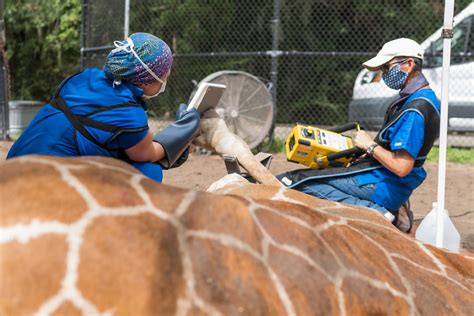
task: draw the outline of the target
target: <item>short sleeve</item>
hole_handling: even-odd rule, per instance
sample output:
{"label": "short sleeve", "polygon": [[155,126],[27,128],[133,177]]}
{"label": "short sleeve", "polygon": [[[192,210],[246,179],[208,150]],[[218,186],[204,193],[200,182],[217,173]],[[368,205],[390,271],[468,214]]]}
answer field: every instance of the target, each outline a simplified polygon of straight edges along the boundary
{"label": "short sleeve", "polygon": [[143,108],[133,107],[135,108],[129,108],[125,115],[121,117],[122,121],[119,125],[127,129],[129,129],[132,131],[126,131],[118,136],[118,143],[121,148],[126,149],[134,146],[144,139],[148,133],[149,129],[147,116]]}
{"label": "short sleeve", "polygon": [[147,129],[139,132],[125,132],[120,135],[118,141],[119,139],[119,146],[124,149],[127,149],[134,146],[144,139],[147,135],[149,130],[147,127]]}
{"label": "short sleeve", "polygon": [[392,151],[405,150],[409,153],[411,157],[416,159],[423,145],[424,139],[424,119],[422,115],[415,111],[408,111],[389,129],[390,133],[389,137],[390,141],[390,147]]}
{"label": "short sleeve", "polygon": [[113,142],[114,147],[118,147],[123,149],[127,149],[137,144],[146,137],[149,132],[147,115],[142,107],[134,106],[130,107],[122,107],[100,113],[95,118],[112,125],[123,128],[125,130],[116,137]]}

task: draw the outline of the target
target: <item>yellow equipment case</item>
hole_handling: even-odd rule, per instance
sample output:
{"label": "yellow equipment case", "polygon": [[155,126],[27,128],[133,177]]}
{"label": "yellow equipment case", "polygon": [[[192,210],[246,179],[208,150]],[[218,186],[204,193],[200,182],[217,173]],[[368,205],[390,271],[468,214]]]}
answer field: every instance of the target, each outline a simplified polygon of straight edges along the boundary
{"label": "yellow equipment case", "polygon": [[286,153],[288,161],[299,163],[313,169],[321,169],[331,167],[342,167],[347,165],[363,152],[358,147],[354,147],[351,137],[343,135],[340,133],[355,129],[360,130],[358,123],[351,123],[330,129],[323,129],[316,127],[297,123],[289,135],[285,144]]}

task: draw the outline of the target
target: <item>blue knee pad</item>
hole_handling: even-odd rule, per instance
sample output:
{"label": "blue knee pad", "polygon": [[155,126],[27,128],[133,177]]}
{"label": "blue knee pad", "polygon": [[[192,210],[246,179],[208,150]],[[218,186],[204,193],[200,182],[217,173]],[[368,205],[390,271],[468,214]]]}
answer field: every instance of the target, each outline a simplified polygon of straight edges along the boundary
{"label": "blue knee pad", "polygon": [[159,183],[161,183],[163,178],[163,174],[162,167],[159,165],[154,163],[148,162],[131,162],[132,166],[139,170],[140,172],[149,178]]}

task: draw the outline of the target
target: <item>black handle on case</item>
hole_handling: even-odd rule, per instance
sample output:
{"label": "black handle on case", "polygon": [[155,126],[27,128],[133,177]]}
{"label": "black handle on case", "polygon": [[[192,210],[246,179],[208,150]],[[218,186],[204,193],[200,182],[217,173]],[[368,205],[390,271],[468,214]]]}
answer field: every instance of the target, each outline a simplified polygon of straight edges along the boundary
{"label": "black handle on case", "polygon": [[363,154],[364,152],[363,150],[358,147],[352,147],[352,148],[341,151],[334,153],[328,154],[327,156],[327,160],[330,161],[345,157],[349,157]]}
{"label": "black handle on case", "polygon": [[329,131],[337,133],[341,133],[346,131],[356,129],[358,125],[356,122],[351,122],[353,123],[349,123],[339,126],[337,126],[332,128],[326,129]]}

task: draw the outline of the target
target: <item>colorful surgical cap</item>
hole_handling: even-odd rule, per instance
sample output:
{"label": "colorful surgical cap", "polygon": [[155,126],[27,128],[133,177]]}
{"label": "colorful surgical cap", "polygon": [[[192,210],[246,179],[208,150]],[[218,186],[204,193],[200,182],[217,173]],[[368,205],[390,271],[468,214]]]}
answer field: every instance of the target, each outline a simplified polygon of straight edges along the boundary
{"label": "colorful surgical cap", "polygon": [[173,58],[171,50],[165,42],[156,36],[146,33],[133,33],[126,41],[114,41],[116,48],[109,53],[104,68],[105,75],[116,83],[124,80],[136,85],[143,85],[152,83],[157,81],[156,77],[163,78],[170,70],[173,62]]}

